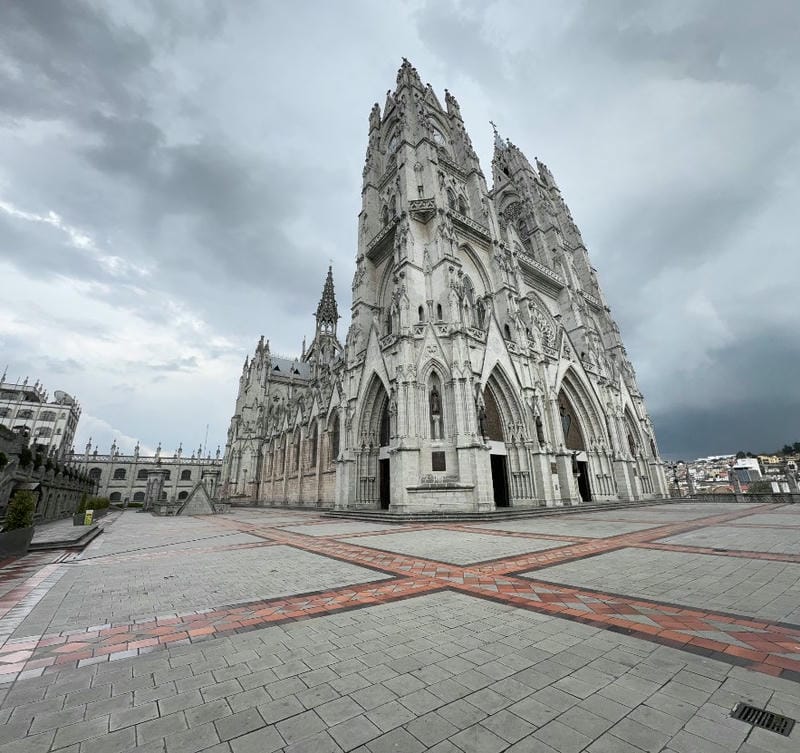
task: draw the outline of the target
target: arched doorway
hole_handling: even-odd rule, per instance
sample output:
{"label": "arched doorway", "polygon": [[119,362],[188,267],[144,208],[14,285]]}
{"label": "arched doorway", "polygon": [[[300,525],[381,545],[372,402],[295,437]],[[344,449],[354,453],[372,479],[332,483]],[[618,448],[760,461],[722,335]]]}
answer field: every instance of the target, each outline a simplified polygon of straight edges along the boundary
{"label": "arched doorway", "polygon": [[501,414],[493,390],[487,385],[484,394],[484,404],[485,410],[483,427],[484,437],[490,443],[490,461],[494,503],[498,507],[507,507],[510,503],[508,485],[507,451],[505,445],[505,434]]}
{"label": "arched doorway", "polygon": [[389,457],[390,427],[389,404],[388,395],[382,381],[374,375],[365,396],[363,412],[360,420],[359,445],[357,452],[357,477],[356,502],[361,506],[370,506],[388,510],[391,502],[391,462]]}
{"label": "arched doorway", "polygon": [[576,411],[573,404],[562,387],[558,397],[558,407],[565,447],[572,452],[572,471],[575,478],[582,501],[592,501],[592,494],[589,473],[589,466],[583,430]]}

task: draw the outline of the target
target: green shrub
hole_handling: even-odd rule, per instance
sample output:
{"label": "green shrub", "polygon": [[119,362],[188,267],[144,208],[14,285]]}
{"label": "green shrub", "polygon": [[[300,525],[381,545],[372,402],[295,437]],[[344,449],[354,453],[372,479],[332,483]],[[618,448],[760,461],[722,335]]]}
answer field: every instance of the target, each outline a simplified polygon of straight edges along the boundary
{"label": "green shrub", "polygon": [[14,495],[8,505],[6,515],[4,530],[9,531],[32,526],[33,524],[36,505],[36,497],[31,491],[19,490]]}
{"label": "green shrub", "polygon": [[20,451],[20,456],[19,465],[23,468],[29,467],[33,460],[33,455],[30,449],[25,447]]}
{"label": "green shrub", "polygon": [[81,497],[81,501],[76,509],[76,513],[83,513],[87,510],[99,510],[109,508],[110,502],[107,498],[101,497],[89,497],[85,494]]}

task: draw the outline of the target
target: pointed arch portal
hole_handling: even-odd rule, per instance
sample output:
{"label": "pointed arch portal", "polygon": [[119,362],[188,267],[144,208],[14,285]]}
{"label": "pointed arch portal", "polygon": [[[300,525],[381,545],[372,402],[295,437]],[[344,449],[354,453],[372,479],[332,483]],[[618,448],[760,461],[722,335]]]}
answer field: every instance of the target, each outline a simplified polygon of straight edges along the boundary
{"label": "pointed arch portal", "polygon": [[515,486],[510,490],[509,479],[524,474],[520,466],[520,456],[512,441],[513,427],[522,425],[521,413],[508,379],[499,367],[495,367],[487,381],[483,394],[484,413],[481,430],[490,446],[490,462],[494,502],[497,507],[511,506],[513,490],[515,498],[521,491]]}
{"label": "pointed arch portal", "polygon": [[390,496],[390,461],[388,453],[388,446],[390,442],[390,424],[389,397],[383,383],[377,375],[373,376],[365,395],[364,406],[360,424],[360,450],[358,454],[358,483],[356,493],[358,502],[367,506],[373,506],[388,509],[391,501]]}
{"label": "pointed arch portal", "polygon": [[559,417],[564,438],[564,446],[573,452],[572,469],[581,499],[587,502],[592,500],[589,464],[586,452],[585,434],[581,421],[572,401],[567,394],[564,385],[558,395],[558,405]]}

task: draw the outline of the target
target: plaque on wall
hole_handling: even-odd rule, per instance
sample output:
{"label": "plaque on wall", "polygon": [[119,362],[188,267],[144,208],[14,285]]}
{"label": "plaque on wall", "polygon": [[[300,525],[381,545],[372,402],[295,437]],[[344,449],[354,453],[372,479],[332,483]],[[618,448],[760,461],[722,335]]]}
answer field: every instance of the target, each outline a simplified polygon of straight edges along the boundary
{"label": "plaque on wall", "polygon": [[445,452],[441,451],[434,451],[431,456],[432,464],[432,471],[446,471],[446,465]]}

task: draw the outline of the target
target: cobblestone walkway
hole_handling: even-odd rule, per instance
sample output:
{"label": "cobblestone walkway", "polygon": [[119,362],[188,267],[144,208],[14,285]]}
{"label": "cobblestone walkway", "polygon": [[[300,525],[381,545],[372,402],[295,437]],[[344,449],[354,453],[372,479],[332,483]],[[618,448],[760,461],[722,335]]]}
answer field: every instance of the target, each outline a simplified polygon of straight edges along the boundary
{"label": "cobblestone walkway", "polygon": [[718,751],[797,750],[797,732],[788,740],[729,718],[727,706],[745,698],[800,719],[800,566],[797,553],[800,512],[786,506],[682,504],[623,511],[500,523],[393,526],[322,519],[313,511],[239,510],[227,516],[166,520],[127,511],[81,554],[52,552],[29,556],[0,568],[0,751],[211,750],[220,753],[249,750],[472,751]]}

